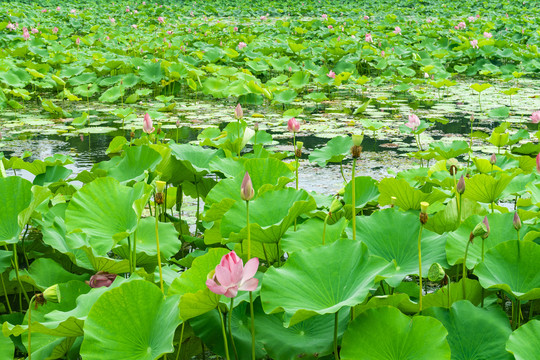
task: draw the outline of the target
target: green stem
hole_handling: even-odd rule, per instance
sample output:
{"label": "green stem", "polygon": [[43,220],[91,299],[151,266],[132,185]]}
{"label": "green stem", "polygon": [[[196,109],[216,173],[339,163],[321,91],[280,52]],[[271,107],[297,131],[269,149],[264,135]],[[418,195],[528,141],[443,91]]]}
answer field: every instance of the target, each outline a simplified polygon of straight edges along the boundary
{"label": "green stem", "polygon": [[356,221],[355,192],[355,176],[356,158],[353,158],[352,173],[352,178],[351,182],[352,190],[352,223],[353,237],[353,241],[357,240],[356,239]]}
{"label": "green stem", "polygon": [[418,249],[419,269],[419,312],[423,311],[422,310],[422,299],[423,295],[422,278],[422,270],[421,249],[421,242],[423,226],[422,224],[420,227],[418,239]]}
{"label": "green stem", "polygon": [[466,249],[465,251],[463,263],[462,283],[463,295],[463,299],[466,299],[466,292],[465,279],[467,276],[467,272],[466,263],[469,247],[471,243],[471,241],[467,241]]}
{"label": "green stem", "polygon": [[182,324],[182,325],[180,337],[179,341],[177,354],[176,356],[176,360],[178,360],[180,356],[181,352],[181,350],[183,338],[185,323],[184,321]]}
{"label": "green stem", "polygon": [[325,237],[327,225],[328,217],[329,219],[329,214],[327,214],[324,221],[322,237],[322,245],[325,245]]}
{"label": "green stem", "polygon": [[4,279],[2,274],[0,274],[0,277],[5,298],[7,307],[10,314],[12,313],[12,309],[10,304],[7,292]]}
{"label": "green stem", "polygon": [[334,358],[337,360],[339,360],[338,345],[338,312],[335,313],[334,330],[334,337],[333,341],[334,351]]}
{"label": "green stem", "polygon": [[234,298],[235,297],[231,298],[229,314],[228,315],[228,322],[229,334],[231,341],[233,350],[235,357],[236,360],[238,360],[238,355],[233,336],[232,331],[232,319],[234,304]]}
{"label": "green stem", "polygon": [[133,272],[137,271],[136,270],[137,258],[136,250],[137,240],[137,233],[135,230],[134,234],[132,258],[133,258]]}
{"label": "green stem", "polygon": [[157,257],[158,264],[160,279],[160,288],[163,294],[164,294],[163,278],[162,273],[161,257],[160,250],[159,236],[158,223],[159,223],[158,218],[159,217],[158,206],[157,202],[156,201],[155,210],[155,233],[156,237]]}
{"label": "green stem", "polygon": [[221,322],[222,333],[223,337],[225,351],[226,357],[227,360],[230,360],[229,354],[227,337],[225,327],[224,321],[222,313],[219,308],[219,304],[217,307],[217,310],[219,314]]}
{"label": "green stem", "polygon": [[248,256],[248,260],[251,259],[251,239],[250,228],[249,209],[249,200],[246,200],[246,209],[247,235],[248,250],[247,254]]}
{"label": "green stem", "polygon": [[32,356],[31,349],[31,312],[32,304],[35,300],[35,296],[33,296],[30,301],[29,303],[28,312],[28,346],[27,351],[28,349],[28,360],[31,360]]}
{"label": "green stem", "polygon": [[251,350],[252,354],[252,360],[256,360],[255,343],[255,329],[254,314],[253,301],[252,292],[249,293],[250,301],[250,308],[251,324],[251,328],[252,346]]}
{"label": "green stem", "polygon": [[13,258],[12,262],[16,273],[16,277],[20,287],[21,291],[23,294],[28,304],[30,302],[30,298],[28,296],[21,281],[19,273],[18,259],[17,250],[16,244],[13,244]]}
{"label": "green stem", "polygon": [[269,266],[270,268],[270,264],[269,260],[265,246],[265,243],[261,243],[262,245],[263,251],[268,268]]}

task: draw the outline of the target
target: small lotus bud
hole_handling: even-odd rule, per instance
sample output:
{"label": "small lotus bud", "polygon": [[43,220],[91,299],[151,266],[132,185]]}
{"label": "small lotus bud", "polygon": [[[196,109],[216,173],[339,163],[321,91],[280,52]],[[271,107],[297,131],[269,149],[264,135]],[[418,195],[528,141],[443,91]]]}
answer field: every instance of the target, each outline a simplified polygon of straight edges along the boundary
{"label": "small lotus bud", "polygon": [[343,204],[342,203],[339,199],[335,198],[334,199],[330,207],[330,213],[333,213],[337,211],[342,208]]}
{"label": "small lotus bud", "polygon": [[181,121],[177,120],[175,125],[176,125],[177,128],[181,127],[180,126],[180,122]]}
{"label": "small lotus bud", "polygon": [[254,190],[251,179],[248,172],[246,172],[241,185],[241,199],[247,201],[253,199],[254,195]]}
{"label": "small lotus bud", "polygon": [[254,131],[258,132],[259,130],[259,123],[257,122],[255,123],[254,124]]}
{"label": "small lotus bud", "polygon": [[354,146],[361,146],[364,136],[363,134],[359,135],[352,135],[352,138]]}
{"label": "small lotus bud", "polygon": [[490,158],[490,163],[491,165],[495,165],[495,164],[497,160],[496,155],[497,154],[493,153]]}
{"label": "small lotus bud", "polygon": [[465,189],[465,185],[464,176],[462,175],[459,180],[456,186],[456,190],[460,195],[464,193]]}
{"label": "small lotus bud", "polygon": [[166,182],[164,181],[156,181],[156,192],[159,193],[163,193],[166,185]]}
{"label": "small lotus bud", "polygon": [[296,142],[295,157],[300,158],[301,158],[302,154],[302,152],[303,142]]}
{"label": "small lotus bud", "polygon": [[474,237],[482,237],[489,232],[484,222],[482,221],[476,225],[471,234]]}
{"label": "small lotus bud", "polygon": [[61,300],[61,296],[58,284],[56,284],[48,288],[43,291],[43,298],[47,301],[54,303],[59,303]]}
{"label": "small lotus bud", "polygon": [[428,272],[428,279],[433,282],[438,282],[442,281],[445,277],[445,272],[441,265],[437,263],[433,263],[430,268]]}
{"label": "small lotus bud", "polygon": [[237,104],[236,108],[235,109],[235,117],[236,119],[240,119],[243,118],[243,110],[240,104]]}
{"label": "small lotus bud", "polygon": [[520,218],[517,211],[514,214],[513,220],[513,224],[514,228],[518,231],[521,229],[522,225]]}

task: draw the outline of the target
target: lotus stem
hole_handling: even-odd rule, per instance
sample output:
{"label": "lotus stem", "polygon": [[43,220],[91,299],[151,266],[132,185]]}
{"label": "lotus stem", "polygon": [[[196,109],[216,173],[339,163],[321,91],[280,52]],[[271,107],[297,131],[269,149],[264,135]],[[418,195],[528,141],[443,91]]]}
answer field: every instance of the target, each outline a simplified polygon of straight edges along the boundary
{"label": "lotus stem", "polygon": [[233,350],[235,357],[236,360],[238,360],[238,355],[234,340],[234,338],[232,332],[232,319],[234,304],[234,298],[235,297],[231,298],[230,306],[230,310],[228,316],[228,325],[229,333]]}
{"label": "lotus stem", "polygon": [[345,182],[346,182],[346,180],[343,170],[343,161],[340,161],[340,172],[342,177]]}
{"label": "lotus stem", "polygon": [[466,291],[465,280],[467,276],[467,272],[466,263],[469,247],[471,243],[471,241],[468,241],[466,247],[465,254],[464,254],[462,279],[463,299],[466,299]]}
{"label": "lotus stem", "polygon": [[419,312],[423,311],[422,310],[423,287],[422,284],[422,270],[421,249],[421,242],[423,226],[422,224],[420,227],[418,239],[418,249],[419,269]]}
{"label": "lotus stem", "polygon": [[338,316],[338,312],[335,313],[334,330],[334,337],[333,341],[334,351],[334,356],[336,360],[339,360],[338,347],[338,323],[339,319]]}
{"label": "lotus stem", "polygon": [[159,214],[158,209],[158,205],[156,201],[155,210],[155,231],[156,239],[157,255],[157,259],[159,271],[160,279],[160,288],[163,294],[164,294],[163,278],[162,272],[161,257],[160,251],[159,236],[159,229],[158,227],[159,223],[158,218]]}
{"label": "lotus stem", "polygon": [[248,260],[252,259],[251,258],[251,243],[250,228],[249,209],[249,200],[246,200],[246,213],[247,231],[247,236],[248,250],[247,254],[248,256]]}
{"label": "lotus stem", "polygon": [[134,234],[133,247],[132,257],[133,259],[133,272],[137,271],[136,270],[137,258],[136,250],[137,238],[137,234],[136,230]]}
{"label": "lotus stem", "polygon": [[12,263],[14,267],[16,273],[16,277],[20,287],[21,291],[26,299],[27,303],[30,303],[30,299],[27,294],[21,281],[19,273],[18,259],[17,250],[16,244],[13,244],[13,258]]}
{"label": "lotus stem", "polygon": [[27,347],[28,353],[28,360],[31,360],[32,356],[31,347],[31,313],[32,305],[35,300],[35,296],[33,296],[30,301],[29,303],[28,312],[28,349]]}
{"label": "lotus stem", "polygon": [[218,303],[217,310],[218,312],[220,317],[221,323],[222,332],[224,344],[225,351],[226,357],[227,360],[230,360],[229,354],[227,337],[225,327],[224,321],[222,313],[219,308],[219,304]]}
{"label": "lotus stem", "polygon": [[0,278],[2,285],[3,290],[6,302],[7,307],[10,314],[12,313],[12,310],[7,293],[7,292],[4,279],[2,274],[0,274]]}
{"label": "lotus stem", "polygon": [[270,264],[266,249],[265,244],[266,243],[261,243],[262,245],[263,251],[268,268],[269,266],[270,268]]}
{"label": "lotus stem", "polygon": [[329,214],[327,214],[325,218],[324,223],[322,237],[322,245],[325,245],[325,237],[327,225],[328,217],[329,219]]}
{"label": "lotus stem", "polygon": [[352,190],[352,223],[353,237],[353,241],[357,240],[356,239],[356,216],[355,189],[355,176],[356,158],[353,158],[352,173],[352,178],[351,182]]}
{"label": "lotus stem", "polygon": [[254,314],[253,301],[252,292],[249,292],[250,302],[250,306],[251,324],[251,328],[252,346],[252,350],[251,348],[252,354],[252,360],[256,360],[255,343],[255,331]]}

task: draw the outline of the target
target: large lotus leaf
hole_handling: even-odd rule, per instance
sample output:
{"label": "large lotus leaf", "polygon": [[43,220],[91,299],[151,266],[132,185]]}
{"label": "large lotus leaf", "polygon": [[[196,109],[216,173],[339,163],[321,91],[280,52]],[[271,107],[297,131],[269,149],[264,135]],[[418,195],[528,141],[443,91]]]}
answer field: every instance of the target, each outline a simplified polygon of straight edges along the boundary
{"label": "large lotus leaf", "polygon": [[[430,307],[443,307],[448,308],[454,303],[461,300],[467,300],[475,305],[480,305],[483,296],[486,297],[492,293],[489,291],[484,291],[480,283],[476,280],[465,278],[465,296],[463,293],[463,280],[456,282],[451,282],[450,284],[440,288],[435,292],[426,294],[423,298],[423,309],[426,309]],[[451,290],[447,290],[449,286]]]}
{"label": "large lotus leaf", "polygon": [[440,321],[428,316],[415,316],[411,319],[393,307],[381,307],[365,311],[354,319],[343,336],[341,352],[341,360],[367,359],[374,360],[414,360],[451,359],[451,353],[446,337],[448,333]]}
{"label": "large lotus leaf", "polygon": [[465,180],[466,189],[463,196],[482,203],[491,203],[497,201],[507,186],[513,180],[513,175],[509,175],[502,173],[496,179],[493,176],[485,174],[478,174],[470,178]]}
{"label": "large lotus leaf", "polygon": [[185,320],[201,315],[215,308],[219,302],[220,296],[212,292],[207,288],[206,283],[208,275],[220,262],[222,257],[230,251],[223,248],[210,249],[208,253],[193,260],[192,266],[172,282],[168,291],[168,295],[177,294],[181,295],[180,304],[180,316]]}
{"label": "large lotus leaf", "polygon": [[13,158],[13,162],[11,167],[14,169],[23,169],[28,171],[34,175],[38,175],[46,172],[47,167],[56,166],[60,166],[74,163],[70,156],[62,154],[56,154],[41,160],[37,159],[31,162],[27,162],[20,158]]}
{"label": "large lotus leaf", "polygon": [[160,62],[153,62],[149,63],[145,63],[140,66],[139,74],[142,80],[147,84],[158,83],[162,80],[163,76],[163,72],[162,71]]}
{"label": "large lotus leaf", "polygon": [[[356,208],[363,208],[368,203],[377,199],[379,195],[379,189],[378,191],[377,181],[368,176],[359,176],[354,178],[355,184],[355,203]],[[345,188],[344,200],[346,204],[352,204],[352,180],[348,182]]]}
{"label": "large lotus leaf", "polygon": [[216,158],[220,157],[221,152],[216,150],[208,149],[188,144],[171,144],[170,147],[172,155],[186,166],[193,174],[202,175],[210,172],[210,163]]}
{"label": "large lotus leaf", "polygon": [[487,251],[485,255],[484,262],[480,263],[474,270],[474,274],[478,276],[480,284],[487,289],[501,289],[511,294],[521,300],[531,300],[540,298],[540,260],[540,245],[533,242],[512,240],[501,243]]}
{"label": "large lotus leaf", "polygon": [[134,280],[123,284],[103,294],[92,307],[84,324],[84,338],[81,348],[81,356],[88,360],[101,360],[104,354],[111,358],[130,360],[153,360],[174,350],[173,341],[175,330],[181,322],[179,315],[178,296],[170,296],[165,298],[157,286],[144,280]]}
{"label": "large lotus leaf", "polygon": [[[448,263],[452,265],[463,262],[464,254],[470,234],[474,228],[483,218],[480,216],[472,216],[462,223],[462,225],[455,231],[447,234],[446,251]],[[502,242],[514,239],[517,239],[517,233],[513,226],[513,213],[509,213],[503,214],[496,213],[487,215],[488,221],[490,225],[490,233],[487,239],[484,240],[484,252]],[[471,245],[470,243],[467,258],[467,266],[470,270],[481,261],[482,239],[476,237]],[[529,227],[525,224],[520,231],[521,236],[527,233]]]}
{"label": "large lotus leaf", "polygon": [[111,103],[115,102],[119,99],[124,96],[125,92],[125,90],[124,86],[120,85],[109,88],[99,97],[99,101],[107,103]]}
{"label": "large lotus leaf", "polygon": [[116,179],[108,178],[99,178],[86,185],[74,194],[66,210],[65,221],[68,232],[83,232],[87,235],[92,246],[98,255],[104,255],[111,250],[115,243],[121,240],[134,232],[137,226],[137,215],[133,208],[135,200],[142,196],[142,188],[132,188],[121,185]]}
{"label": "large lotus leaf", "polygon": [[311,75],[307,72],[303,71],[299,71],[294,74],[291,77],[289,81],[289,86],[294,89],[300,89],[304,87],[309,84],[310,76]]}
{"label": "large lotus leaf", "polygon": [[4,359],[12,359],[14,354],[15,348],[15,346],[13,342],[10,337],[1,335],[3,336],[0,336],[0,357]]}
{"label": "large lotus leaf", "polygon": [[[322,237],[324,225],[324,221],[318,218],[314,217],[302,223],[297,226],[297,231],[290,231],[284,234],[280,243],[283,250],[289,253],[323,245],[322,241]],[[344,216],[335,223],[331,225],[327,224],[325,236],[325,244],[331,243],[341,238],[346,226],[347,226],[348,222]]]}
{"label": "large lotus leaf", "polygon": [[436,201],[441,200],[447,197],[447,195],[441,191],[436,189],[428,193],[422,192],[421,190],[415,189],[404,179],[386,178],[379,183],[379,190],[380,194],[379,199],[380,206],[388,205],[392,203],[392,197],[396,198],[394,204],[403,210],[407,210],[412,209],[419,210],[421,201],[422,202],[434,203]]}
{"label": "large lotus leaf", "polygon": [[391,306],[399,309],[402,313],[413,314],[418,313],[419,309],[419,304],[412,301],[408,295],[404,293],[394,293],[391,295],[374,296],[362,304],[358,305],[354,307],[354,311],[355,317],[367,310],[373,308],[384,306]]}
{"label": "large lotus leaf", "polygon": [[126,183],[132,181],[141,181],[146,177],[148,172],[154,171],[162,159],[160,154],[156,151],[147,146],[133,146],[127,148],[122,155],[121,160],[112,162],[110,167],[103,167],[106,163],[99,167],[108,171],[108,175],[109,175],[122,183]]}
{"label": "large lotus leaf", "polygon": [[469,145],[466,141],[462,140],[455,140],[448,144],[444,143],[441,141],[433,142],[429,144],[430,148],[435,150],[441,158],[446,159],[456,158],[458,156],[468,152],[469,150]]}
{"label": "large lotus leaf", "polygon": [[[316,209],[316,204],[314,199],[304,190],[295,190],[293,187],[279,190],[265,192],[256,199],[249,202],[249,211],[250,229],[252,238],[260,242],[277,243],[299,215],[310,211]],[[224,238],[228,238],[231,241],[239,241],[247,238],[247,231],[246,202],[237,200],[223,217],[221,224],[221,233]]]}
{"label": "large lotus leaf", "polygon": [[47,167],[46,172],[36,176],[33,182],[35,185],[46,186],[59,181],[64,180],[74,171],[61,166],[53,166],[51,167]]}
{"label": "large lotus leaf", "polygon": [[[393,209],[388,209],[376,212],[368,217],[358,217],[356,223],[357,238],[367,245],[370,254],[379,256],[390,262],[395,260],[396,268],[390,278],[385,280],[392,286],[396,287],[406,275],[418,275],[418,236],[421,225],[417,215],[410,213],[406,213]],[[444,237],[424,229],[422,235],[422,273],[426,275],[430,266],[436,262],[444,265],[446,261],[446,255],[444,249]]]}
{"label": "large lotus leaf", "polygon": [[540,358],[540,320],[532,320],[527,323],[516,330],[511,334],[506,344],[506,350],[513,354],[516,360],[527,360]]}
{"label": "large lotus leaf", "polygon": [[297,92],[291,89],[288,89],[278,93],[274,93],[274,101],[281,103],[288,104],[292,102],[296,97],[298,94]]}
{"label": "large lotus leaf", "polygon": [[309,161],[317,163],[319,166],[324,167],[328,163],[338,163],[342,161],[348,154],[353,144],[351,136],[336,136],[326,143],[326,145],[322,148],[317,149],[313,150],[309,157]]}
{"label": "large lotus leaf", "polygon": [[487,215],[487,211],[478,202],[465,198],[461,200],[461,222],[458,218],[457,203],[458,202],[457,198],[452,198],[445,206],[443,210],[438,212],[434,215],[430,215],[427,224],[425,225],[426,229],[442,234],[451,231],[455,231],[461,225],[462,221],[468,218],[472,215]]}
{"label": "large lotus leaf", "polygon": [[39,333],[33,333],[32,338],[32,360],[62,359],[75,343],[78,338],[82,341],[82,337],[79,338],[73,337],[61,337]]}
{"label": "large lotus leaf", "polygon": [[[77,275],[66,270],[54,260],[47,258],[38,258],[32,263],[28,269],[20,270],[19,275],[22,281],[29,283],[36,287],[42,291],[53,285],[67,282],[73,280],[83,281],[88,279],[89,275]],[[15,272],[13,271],[11,281],[16,278]]]}
{"label": "large lotus leaf", "polygon": [[393,266],[383,259],[375,256],[369,256],[365,245],[351,240],[339,240],[329,245],[292,253],[285,265],[279,268],[272,267],[265,274],[261,290],[261,300],[266,313],[285,311],[284,320],[285,326],[290,326],[314,316],[335,313],[343,307],[356,305],[364,301],[375,281],[384,278],[384,274]]}
{"label": "large lotus leaf", "polygon": [[31,193],[32,184],[28,181],[20,177],[15,176],[11,176],[6,178],[0,178],[0,209],[0,242],[7,243],[15,243],[19,241],[19,236],[22,229],[18,221],[18,214],[28,207],[32,199],[32,191]]}
{"label": "large lotus leaf", "polygon": [[452,359],[459,360],[494,359],[495,360],[509,360],[514,358],[505,351],[505,344],[512,331],[506,315],[503,311],[498,308],[489,310],[476,307],[468,301],[458,301],[452,305],[450,309],[439,308],[441,307],[427,309],[423,311],[423,315],[431,316],[439,320],[444,326],[448,332],[447,340],[450,346],[452,354]]}

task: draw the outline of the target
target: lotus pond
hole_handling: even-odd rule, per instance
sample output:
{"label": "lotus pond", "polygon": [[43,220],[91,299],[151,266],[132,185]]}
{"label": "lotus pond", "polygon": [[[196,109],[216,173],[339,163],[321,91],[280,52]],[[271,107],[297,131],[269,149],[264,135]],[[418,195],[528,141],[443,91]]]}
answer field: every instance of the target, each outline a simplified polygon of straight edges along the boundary
{"label": "lotus pond", "polygon": [[58,2],[6,1],[0,4],[0,193],[0,281],[0,359],[276,359],[507,359],[540,360],[540,116],[539,5],[534,1],[357,1],[218,1],[212,2],[96,1]]}

